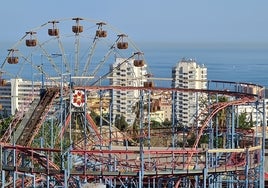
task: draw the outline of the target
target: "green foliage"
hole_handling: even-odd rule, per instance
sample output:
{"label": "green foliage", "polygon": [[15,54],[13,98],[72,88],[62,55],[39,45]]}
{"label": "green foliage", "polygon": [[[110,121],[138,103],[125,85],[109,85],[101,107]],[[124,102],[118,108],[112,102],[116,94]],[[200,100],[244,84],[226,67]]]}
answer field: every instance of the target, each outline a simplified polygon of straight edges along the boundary
{"label": "green foliage", "polygon": [[[61,130],[61,128],[62,127],[58,126],[58,122],[55,120],[52,125],[52,121],[45,121],[42,126],[34,140],[31,145],[31,147],[36,148],[40,148],[41,144],[41,140],[43,143],[43,147],[45,148],[49,148],[60,149],[61,145],[61,140],[58,136]],[[54,152],[50,154],[53,159],[54,163],[58,165],[59,166],[61,166],[61,160],[65,160],[61,158],[61,153],[59,152]],[[62,147],[64,151],[68,148],[70,147],[70,142],[68,133],[62,136],[62,143],[63,143]]]}
{"label": "green foliage", "polygon": [[188,137],[187,142],[189,146],[193,146],[196,140],[196,135],[191,133],[189,134],[191,134],[189,138]]}
{"label": "green foliage", "polygon": [[[97,126],[100,126],[100,122],[101,118],[100,115],[98,115],[95,111],[91,111],[90,115],[93,120]],[[109,114],[102,114],[102,118],[103,122],[102,120],[102,125],[108,125],[108,121],[107,123],[106,119],[109,119]]]}
{"label": "green foliage", "polygon": [[157,128],[161,127],[161,126],[160,122],[153,120],[152,119],[150,124],[151,128]]}
{"label": "green foliage", "polygon": [[119,130],[124,131],[125,131],[128,126],[128,123],[126,121],[124,116],[123,115],[119,116],[121,115],[116,115],[115,120],[115,125]]}
{"label": "green foliage", "polygon": [[162,123],[164,127],[171,127],[172,126],[172,122],[167,119],[165,119],[163,123]]}
{"label": "green foliage", "polygon": [[[51,148],[51,147],[53,143],[53,148],[60,148],[60,142],[57,140],[60,139],[55,136],[59,135],[60,129],[59,125],[58,127],[56,120],[55,123],[54,121],[52,126],[51,122],[52,123],[51,121],[45,121],[42,126],[35,138],[35,139],[32,144],[32,147],[40,147],[40,141],[43,140],[43,147],[46,148]],[[53,131],[52,130],[53,128]],[[53,136],[52,134],[53,133]]]}
{"label": "green foliage", "polygon": [[100,117],[96,112],[92,111],[90,113],[91,118],[92,118],[96,125],[99,125],[100,121]]}
{"label": "green foliage", "polygon": [[227,102],[228,100],[228,98],[224,96],[219,96],[218,99],[219,102]]}
{"label": "green foliage", "polygon": [[[226,123],[227,109],[223,109],[221,110],[216,114],[215,118],[218,118],[218,124],[220,128],[224,128],[226,127]],[[227,102],[228,100],[228,98],[224,96],[220,96],[216,99],[218,99],[218,102]],[[214,122],[216,122],[215,120]]]}
{"label": "green foliage", "polygon": [[135,119],[134,123],[132,127],[132,136],[134,141],[138,142],[139,141],[138,137],[139,133],[137,120]]}
{"label": "green foliage", "polygon": [[205,135],[202,135],[199,142],[200,144],[205,143],[209,143],[209,135],[207,134],[203,134]]}
{"label": "green foliage", "polygon": [[0,136],[2,137],[8,128],[10,124],[12,121],[13,117],[10,116],[10,117],[3,119],[1,119],[0,127],[1,125],[0,130]]}
{"label": "green foliage", "polygon": [[[150,127],[153,128],[163,128],[163,127],[167,128],[172,126],[172,125],[171,121],[168,121],[167,118],[164,122],[160,123],[159,121],[153,120],[150,121]],[[144,124],[148,127],[148,123]]]}
{"label": "green foliage", "polygon": [[225,138],[221,137],[215,137],[215,141],[214,144],[215,142],[215,147],[218,148],[223,148],[223,139]]}
{"label": "green foliage", "polygon": [[246,112],[241,113],[238,117],[238,128],[243,129],[249,129],[253,127],[253,122],[252,117],[251,115],[249,119],[248,120],[248,116]]}

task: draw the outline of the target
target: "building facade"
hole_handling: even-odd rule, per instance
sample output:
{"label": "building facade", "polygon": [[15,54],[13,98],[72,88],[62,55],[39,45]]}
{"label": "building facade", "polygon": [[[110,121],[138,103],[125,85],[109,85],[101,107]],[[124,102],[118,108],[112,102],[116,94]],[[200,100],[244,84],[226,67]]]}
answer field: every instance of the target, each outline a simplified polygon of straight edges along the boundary
{"label": "building facade", "polygon": [[[146,68],[146,64],[143,64],[143,66],[135,66],[135,59],[116,58],[115,63],[111,65],[110,69],[111,71],[110,84],[111,86],[136,87],[143,87],[147,80],[145,75],[147,74]],[[136,106],[140,96],[141,96],[138,90],[116,90],[111,93],[113,103],[112,112],[112,116],[113,122],[117,114],[119,116],[123,115],[124,116],[128,124],[131,125],[133,124],[136,117],[136,111],[135,106]]]}
{"label": "building facade", "polygon": [[[172,69],[172,88],[189,89],[207,89],[207,68],[203,65],[199,65],[195,60],[191,59],[183,59],[177,63]],[[195,118],[200,110],[200,101],[202,97],[206,97],[202,94],[197,92],[188,92],[178,91],[174,93],[175,102],[174,107],[174,115],[177,125],[181,125],[189,127],[195,125]]]}
{"label": "building facade", "polygon": [[1,117],[7,117],[11,115],[11,110],[12,112],[11,105],[11,82],[6,80],[4,84],[1,84],[0,89],[0,113]]}
{"label": "building facade", "polygon": [[24,112],[28,110],[30,105],[34,99],[39,99],[40,95],[41,82],[33,82],[28,80],[24,80],[19,78],[15,78],[8,81],[3,85],[0,86],[0,106],[1,106],[0,110],[0,114],[3,116],[7,116],[14,115],[18,111],[24,111]]}
{"label": "building facade", "polygon": [[14,115],[17,110],[22,111],[26,111],[28,110],[30,105],[33,100],[39,98],[40,96],[40,94],[41,82],[35,82],[19,79],[11,79],[11,114]]}

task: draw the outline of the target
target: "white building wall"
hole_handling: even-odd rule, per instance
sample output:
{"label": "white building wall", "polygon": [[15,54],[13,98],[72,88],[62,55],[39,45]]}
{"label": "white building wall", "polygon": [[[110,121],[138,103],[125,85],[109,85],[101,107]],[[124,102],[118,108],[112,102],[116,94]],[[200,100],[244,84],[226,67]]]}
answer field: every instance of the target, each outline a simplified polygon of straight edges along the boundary
{"label": "white building wall", "polygon": [[[27,111],[29,108],[29,106],[33,100],[35,98],[39,99],[40,95],[41,82],[34,82],[27,80],[28,81],[18,78],[14,79],[12,79],[8,81],[7,81],[6,85],[4,85],[0,86],[0,104],[2,107],[2,109],[0,109],[0,114],[8,113],[7,114],[8,116],[13,115],[18,111]],[[46,85],[50,85],[51,87],[51,83],[43,83]]]}
{"label": "white building wall", "polygon": [[41,83],[39,82],[25,81],[21,79],[11,79],[11,113],[13,116],[16,112],[17,111],[27,111],[29,108],[30,103],[32,102],[34,98],[39,98]]}
{"label": "white building wall", "polygon": [[[180,60],[174,68],[173,66],[172,75],[173,80],[172,83],[172,87],[178,88],[193,89],[207,89],[207,68],[203,65],[199,65],[195,60],[191,59],[184,59]],[[182,124],[186,126],[191,126],[194,122],[194,118],[199,111],[200,111],[198,103],[199,99],[202,95],[198,93],[194,92],[176,92],[175,111],[175,118],[177,122]]]}
{"label": "white building wall", "polygon": [[0,106],[1,106],[0,110],[0,114],[5,116],[5,115],[9,116],[11,113],[11,83],[7,81],[5,85],[1,85],[0,88]]}
{"label": "white building wall", "polygon": [[[262,126],[263,124],[263,105],[261,104],[256,108],[256,106],[252,104],[253,105],[242,105],[238,106],[238,115],[243,114],[241,113],[246,113],[247,115],[247,121],[253,121],[254,126]],[[265,103],[268,104],[268,99],[265,99]],[[262,101],[260,101],[261,102],[262,104]],[[267,113],[267,111],[265,112]],[[267,118],[267,114],[266,115]]]}
{"label": "white building wall", "polygon": [[[146,69],[146,65],[142,67],[135,67],[134,64],[134,59],[130,59],[126,61],[126,59],[122,58],[116,58],[116,59],[115,63],[110,68],[114,70],[111,75],[110,81],[110,85],[115,86],[126,86],[141,87],[145,81],[147,81],[144,76],[147,72]],[[113,92],[113,104],[112,115],[114,119],[116,115],[124,115],[125,117],[127,122],[131,125],[133,124],[135,119],[136,115],[133,111],[133,106],[135,106],[137,101],[139,100],[140,94],[138,90],[131,90],[133,91],[127,90],[117,90]]]}

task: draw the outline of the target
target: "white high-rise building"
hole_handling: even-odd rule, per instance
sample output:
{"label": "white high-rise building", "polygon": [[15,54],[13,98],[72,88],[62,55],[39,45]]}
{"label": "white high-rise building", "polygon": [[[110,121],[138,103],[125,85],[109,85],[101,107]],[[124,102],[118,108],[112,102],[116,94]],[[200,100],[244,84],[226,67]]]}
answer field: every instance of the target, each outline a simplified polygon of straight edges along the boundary
{"label": "white high-rise building", "polygon": [[[137,66],[134,65],[134,59],[116,58],[115,64],[112,64],[110,68],[112,73],[109,75],[111,76],[110,81],[110,86],[125,86],[138,87],[142,87],[147,80],[145,75],[147,74],[146,68],[146,64],[140,64]],[[113,121],[116,115],[122,116],[123,115],[129,125],[133,124],[136,116],[134,108],[139,99],[140,94],[138,90],[116,90],[111,94],[113,98],[113,104],[112,113]]]}
{"label": "white high-rise building", "polygon": [[20,79],[11,79],[11,114],[14,115],[17,110],[22,111],[27,111],[29,108],[29,106],[34,99],[40,97],[40,94],[41,82],[36,82],[28,81]]}
{"label": "white high-rise building", "polygon": [[33,82],[28,80],[24,80],[20,78],[16,78],[9,81],[8,81],[4,84],[0,86],[0,114],[6,116],[15,115],[17,110],[18,111],[27,111],[29,108],[29,106],[34,99],[38,99],[40,98],[40,94],[41,82]]}
{"label": "white high-rise building", "polygon": [[[203,65],[198,65],[196,61],[192,59],[183,59],[177,63],[175,67],[173,67],[172,72],[172,87],[176,88],[189,89],[207,89],[207,68]],[[195,123],[195,118],[200,110],[200,100],[205,95],[197,92],[175,92],[175,105],[174,113],[175,119],[178,125],[191,126]]]}
{"label": "white high-rise building", "polygon": [[11,85],[10,81],[6,82],[8,81],[3,80],[2,84],[0,86],[0,113],[1,117],[7,117],[11,115],[11,110],[12,112],[11,105]]}

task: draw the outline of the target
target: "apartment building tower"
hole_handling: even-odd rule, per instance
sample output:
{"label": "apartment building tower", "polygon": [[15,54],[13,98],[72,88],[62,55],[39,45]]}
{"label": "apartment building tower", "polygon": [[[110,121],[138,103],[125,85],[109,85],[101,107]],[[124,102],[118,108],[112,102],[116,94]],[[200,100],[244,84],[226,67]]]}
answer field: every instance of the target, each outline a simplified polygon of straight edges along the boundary
{"label": "apartment building tower", "polygon": [[34,99],[38,99],[39,101],[40,95],[41,82],[35,82],[28,80],[24,80],[20,78],[13,78],[15,79],[8,80],[5,84],[0,86],[0,115],[2,116],[6,116],[15,115],[17,111],[21,111],[26,112],[29,108],[31,104]]}
{"label": "apartment building tower", "polygon": [[[207,69],[204,65],[200,65],[193,59],[186,59],[184,58],[178,62],[172,69],[172,88],[191,89],[207,89]],[[196,92],[189,92],[179,91],[174,93],[175,102],[174,107],[174,115],[177,125],[181,125],[190,127],[194,125],[198,112],[202,110],[200,106],[200,101],[202,97],[205,97],[204,94]]]}
{"label": "apartment building tower", "polygon": [[[127,87],[125,86],[134,87],[143,87],[147,80],[145,75],[147,74],[146,67],[146,63],[142,66],[135,66],[135,59],[116,58],[115,63],[111,65],[110,69],[111,71],[110,86],[120,86]],[[129,125],[133,124],[136,117],[135,110],[136,103],[139,101],[140,94],[138,90],[116,90],[111,93],[113,102],[112,115],[113,121],[117,115],[125,117],[126,121]]]}

